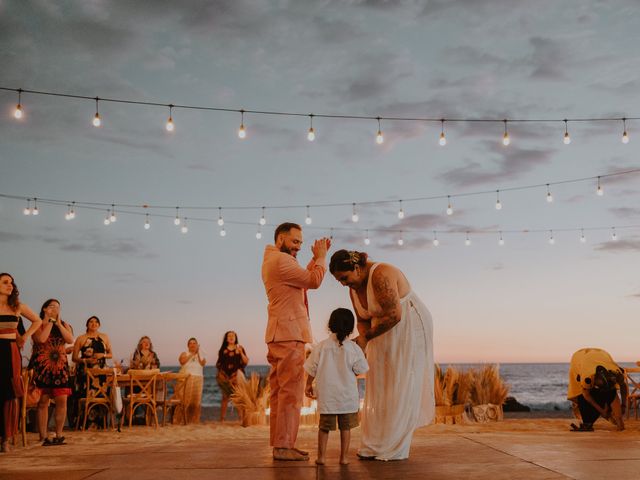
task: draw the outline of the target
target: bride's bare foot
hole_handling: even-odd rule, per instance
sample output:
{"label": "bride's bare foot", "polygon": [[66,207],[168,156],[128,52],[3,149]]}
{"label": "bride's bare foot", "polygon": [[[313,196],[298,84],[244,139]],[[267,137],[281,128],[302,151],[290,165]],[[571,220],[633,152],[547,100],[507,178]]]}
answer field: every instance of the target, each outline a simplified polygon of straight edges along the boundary
{"label": "bride's bare foot", "polygon": [[325,463],[325,459],[323,458],[317,458],[315,462],[318,465],[324,465]]}
{"label": "bride's bare foot", "polygon": [[340,461],[340,465],[348,465],[349,463],[349,462],[348,458],[341,458]]}

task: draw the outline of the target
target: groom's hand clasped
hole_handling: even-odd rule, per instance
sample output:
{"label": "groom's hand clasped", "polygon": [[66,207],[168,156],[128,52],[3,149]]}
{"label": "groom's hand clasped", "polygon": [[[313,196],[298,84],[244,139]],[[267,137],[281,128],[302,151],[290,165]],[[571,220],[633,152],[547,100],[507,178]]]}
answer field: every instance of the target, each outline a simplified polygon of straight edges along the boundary
{"label": "groom's hand clasped", "polygon": [[320,259],[325,258],[331,245],[331,239],[324,237],[315,241],[311,248],[313,255],[313,259]]}

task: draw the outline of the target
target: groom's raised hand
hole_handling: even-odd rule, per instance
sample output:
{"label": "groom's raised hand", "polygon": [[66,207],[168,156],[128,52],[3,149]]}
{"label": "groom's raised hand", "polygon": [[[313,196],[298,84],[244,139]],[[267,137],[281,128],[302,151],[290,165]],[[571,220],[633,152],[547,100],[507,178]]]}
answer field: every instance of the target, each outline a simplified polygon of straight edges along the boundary
{"label": "groom's raised hand", "polygon": [[329,239],[325,238],[320,239],[316,240],[311,248],[313,254],[313,258],[317,260],[325,258],[327,254],[328,249],[331,243]]}

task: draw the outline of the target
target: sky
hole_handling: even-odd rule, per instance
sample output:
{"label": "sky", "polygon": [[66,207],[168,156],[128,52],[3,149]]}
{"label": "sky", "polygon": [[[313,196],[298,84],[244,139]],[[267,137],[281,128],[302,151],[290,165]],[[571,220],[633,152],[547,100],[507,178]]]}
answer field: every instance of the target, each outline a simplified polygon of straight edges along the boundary
{"label": "sky", "polygon": [[[384,144],[375,144],[376,121],[315,118],[316,141],[307,141],[308,117],[244,115],[247,139],[238,139],[239,113],[174,109],[175,132],[166,133],[167,108],[101,102],[102,127],[93,128],[94,101],[23,94],[24,118],[15,120],[16,92],[0,91],[0,195],[110,204],[209,206],[210,210],[181,209],[180,216],[192,217],[185,235],[173,223],[174,210],[151,210],[151,229],[143,229],[144,216],[118,212],[118,221],[105,227],[106,209],[77,209],[77,219],[65,221],[66,206],[40,204],[38,217],[23,215],[24,201],[0,197],[0,270],[13,274],[26,304],[36,311],[48,297],[60,298],[62,315],[80,334],[88,317],[97,314],[118,358],[130,357],[141,335],[149,335],[163,364],[174,366],[189,337],[196,336],[213,363],[225,331],[235,329],[253,364],[265,364],[266,297],[259,273],[263,252],[278,222],[305,222],[305,208],[266,209],[262,239],[255,239],[262,206],[348,204],[340,207],[311,208],[313,224],[304,227],[305,243],[298,259],[306,265],[313,239],[333,233],[333,249],[357,249],[400,268],[433,315],[435,359],[440,362],[568,362],[573,351],[590,345],[604,348],[620,361],[638,361],[640,228],[620,228],[640,224],[640,174],[603,178],[604,196],[595,195],[595,181],[552,185],[553,203],[546,202],[546,187],[501,192],[502,210],[495,210],[496,194],[457,197],[462,194],[591,177],[640,167],[640,121],[627,121],[630,143],[621,144],[622,122],[570,122],[571,145],[563,145],[563,122],[509,124],[511,146],[502,146],[503,124],[446,123],[447,146],[438,146],[438,123],[383,121]],[[640,116],[640,30],[640,12],[635,1],[551,0],[349,1],[267,0],[190,1],[0,1],[0,86],[152,102],[240,109],[392,117],[553,119]],[[312,329],[316,340],[323,340],[330,311],[350,306],[348,291],[327,274],[320,289],[309,294]],[[399,199],[453,195],[454,215],[446,215],[447,199],[403,202],[404,219],[398,219]],[[217,206],[257,207],[224,211],[226,237],[219,236]],[[359,223],[351,222],[351,203],[383,200],[392,203],[358,207]],[[497,231],[504,231],[505,245],[499,246]],[[581,243],[579,228],[585,228],[586,243]],[[438,231],[439,246],[433,246],[433,231]],[[404,246],[396,244],[402,229]],[[552,229],[556,244],[547,243]],[[372,243],[364,245],[367,228]],[[618,241],[610,240],[614,225]]]}

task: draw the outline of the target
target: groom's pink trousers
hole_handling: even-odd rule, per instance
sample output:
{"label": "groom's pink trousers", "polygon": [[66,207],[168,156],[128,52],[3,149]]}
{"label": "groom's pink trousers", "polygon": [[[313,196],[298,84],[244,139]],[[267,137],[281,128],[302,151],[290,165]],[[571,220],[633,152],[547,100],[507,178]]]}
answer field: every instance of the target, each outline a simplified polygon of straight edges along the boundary
{"label": "groom's pink trousers", "polygon": [[271,366],[271,370],[269,378],[271,391],[270,398],[270,444],[276,448],[294,448],[300,421],[300,411],[302,406],[304,386],[304,373],[303,366],[305,358],[303,342],[289,341],[285,342],[273,342],[268,344],[268,360]]}

